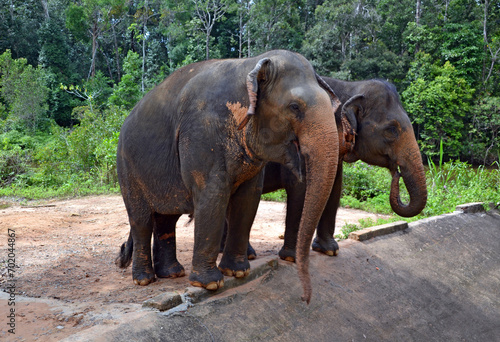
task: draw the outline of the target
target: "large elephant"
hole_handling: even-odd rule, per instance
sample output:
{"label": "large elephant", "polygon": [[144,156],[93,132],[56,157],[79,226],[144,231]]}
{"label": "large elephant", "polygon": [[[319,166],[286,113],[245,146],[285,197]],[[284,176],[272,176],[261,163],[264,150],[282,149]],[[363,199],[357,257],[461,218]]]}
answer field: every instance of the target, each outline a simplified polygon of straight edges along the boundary
{"label": "large elephant", "polygon": [[[323,77],[326,82],[340,98],[341,104],[336,112],[336,122],[341,144],[337,173],[331,194],[317,228],[317,233],[312,245],[313,249],[329,255],[337,255],[339,247],[334,237],[336,213],[340,202],[342,182],[342,161],[349,162],[361,160],[369,164],[388,168],[392,176],[390,195],[390,204],[395,213],[404,217],[411,217],[420,213],[426,205],[427,194],[425,173],[419,148],[416,141],[411,123],[400,101],[398,93],[392,84],[379,80],[349,82]],[[285,240],[278,256],[289,261],[295,261],[298,226],[301,217],[307,185],[300,181],[286,169],[275,163],[268,163],[265,169],[263,193],[274,191],[285,187],[287,195],[287,206]],[[399,194],[399,179],[401,175],[411,198],[408,204],[402,204]],[[354,132],[345,132],[341,122],[343,113],[349,120]]]}
{"label": "large elephant", "polygon": [[[254,58],[204,61],[186,66],[176,71],[146,95],[134,108],[122,127],[118,144],[117,163],[118,177],[131,228],[128,241],[123,244],[116,262],[119,267],[127,267],[133,261],[132,273],[135,284],[146,285],[158,278],[184,276],[184,268],[176,259],[175,225],[181,214],[193,214],[195,222],[195,235],[192,269],[189,278],[192,285],[214,290],[223,286],[223,274],[241,277],[247,275],[250,267],[246,254],[250,227],[260,199],[263,177],[261,172],[267,161],[282,163],[297,176],[301,175],[302,157],[306,170],[306,181],[308,185],[304,201],[304,214],[300,223],[297,261],[306,301],[310,298],[308,254],[314,231],[330,194],[337,168],[339,148],[337,130],[333,114],[340,103],[335,95],[302,55],[278,49]],[[216,262],[226,214],[231,227],[228,232],[227,243],[222,259],[217,267]],[[153,261],[151,255],[151,239],[153,235]]]}

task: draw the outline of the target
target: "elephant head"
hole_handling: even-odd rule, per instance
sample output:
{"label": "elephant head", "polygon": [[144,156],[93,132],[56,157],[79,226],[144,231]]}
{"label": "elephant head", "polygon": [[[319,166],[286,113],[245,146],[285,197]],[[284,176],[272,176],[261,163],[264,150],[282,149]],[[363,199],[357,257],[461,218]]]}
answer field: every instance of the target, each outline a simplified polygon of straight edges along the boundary
{"label": "elephant head", "polygon": [[301,155],[305,158],[307,192],[299,232],[297,252],[297,261],[299,273],[304,289],[303,299],[309,302],[311,294],[310,280],[308,270],[308,260],[310,246],[313,235],[331,191],[335,177],[338,161],[338,136],[334,114],[340,102],[333,92],[314,71],[309,62],[300,55],[284,51],[278,55],[274,54],[261,59],[247,76],[247,81],[250,103],[247,115],[238,127],[245,130],[248,147],[261,159],[281,163],[289,167],[296,175],[300,175]]}
{"label": "elephant head", "polygon": [[[348,87],[354,87],[349,92],[352,96],[344,102],[341,111],[349,120],[355,132],[356,142],[351,150],[344,155],[343,160],[347,162],[353,162],[359,159],[370,164],[388,168],[392,175],[392,179],[390,195],[390,204],[395,213],[404,217],[411,217],[420,213],[426,205],[427,197],[426,179],[420,152],[410,120],[401,103],[395,87],[389,83],[377,80],[360,82],[349,82]],[[403,204],[400,198],[399,183],[400,176],[402,176],[410,197],[409,204]],[[325,78],[326,82],[330,84],[334,80]]]}

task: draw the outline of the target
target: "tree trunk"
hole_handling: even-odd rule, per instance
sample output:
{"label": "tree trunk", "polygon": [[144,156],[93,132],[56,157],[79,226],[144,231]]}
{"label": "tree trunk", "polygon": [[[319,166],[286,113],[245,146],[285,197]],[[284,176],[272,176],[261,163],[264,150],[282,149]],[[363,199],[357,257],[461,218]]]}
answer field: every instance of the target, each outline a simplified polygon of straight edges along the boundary
{"label": "tree trunk", "polygon": [[97,22],[94,22],[93,25],[91,34],[92,36],[92,53],[91,64],[89,72],[88,79],[96,77],[95,76],[95,62],[98,44],[97,40],[98,36],[98,29]]}
{"label": "tree trunk", "polygon": [[48,0],[41,0],[42,7],[44,12],[44,16],[46,20],[50,19],[50,17],[48,7]]}
{"label": "tree trunk", "polygon": [[242,58],[242,43],[243,35],[242,37],[243,25],[243,13],[240,8],[239,17],[239,26],[238,45],[238,58]]}
{"label": "tree trunk", "polygon": [[144,80],[145,74],[145,65],[146,45],[146,33],[147,29],[148,11],[148,4],[147,0],[146,0],[144,5],[144,9],[145,13],[143,15],[143,33],[142,37],[143,42],[142,47],[142,67],[141,86],[141,90],[143,94],[145,90]]}
{"label": "tree trunk", "polygon": [[117,71],[117,83],[121,81],[120,61],[119,54],[118,44],[116,35],[115,26],[116,25],[112,24],[113,41],[114,43],[115,55]]}
{"label": "tree trunk", "polygon": [[206,60],[210,59],[209,58],[209,45],[210,33],[211,32],[207,31],[206,36]]}
{"label": "tree trunk", "polygon": [[420,14],[421,8],[421,0],[417,0],[416,5],[416,13],[415,17],[417,26],[419,25],[421,13]]}

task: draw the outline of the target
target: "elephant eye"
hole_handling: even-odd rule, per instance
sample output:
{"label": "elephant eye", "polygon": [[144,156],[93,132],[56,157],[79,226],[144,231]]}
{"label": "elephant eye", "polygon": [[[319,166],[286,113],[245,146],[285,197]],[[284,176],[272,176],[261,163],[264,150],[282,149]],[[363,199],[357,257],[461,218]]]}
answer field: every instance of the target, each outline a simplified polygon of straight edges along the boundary
{"label": "elephant eye", "polygon": [[289,106],[289,108],[293,111],[298,113],[299,111],[300,113],[300,108],[298,104],[296,103],[291,103]]}
{"label": "elephant eye", "polygon": [[299,120],[303,119],[304,113],[303,113],[299,104],[295,102],[293,102],[289,104],[289,108],[296,116]]}
{"label": "elephant eye", "polygon": [[399,135],[399,131],[397,127],[395,125],[391,125],[386,128],[385,129],[383,133],[384,137],[389,141],[393,141],[397,139]]}

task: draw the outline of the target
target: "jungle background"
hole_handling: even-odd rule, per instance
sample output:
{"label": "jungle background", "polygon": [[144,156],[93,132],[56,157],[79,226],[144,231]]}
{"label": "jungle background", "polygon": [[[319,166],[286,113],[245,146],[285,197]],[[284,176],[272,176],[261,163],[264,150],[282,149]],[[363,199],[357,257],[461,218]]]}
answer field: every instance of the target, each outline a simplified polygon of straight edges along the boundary
{"label": "jungle background", "polygon": [[[429,202],[422,215],[427,216],[452,211],[456,204],[477,201],[500,203],[500,135],[500,1],[446,0],[423,1],[419,0],[302,0],[296,1],[274,0],[237,1],[233,0],[78,0],[0,0],[0,196],[23,200],[27,199],[118,192],[115,158],[120,126],[128,113],[143,95],[179,67],[210,58],[242,58],[278,48],[300,52],[310,60],[319,74],[347,80],[384,79],[395,84],[412,122],[427,167]],[[361,163],[346,166],[343,205],[389,214],[388,197],[390,180],[387,171]],[[283,198],[283,192],[270,197]]]}

